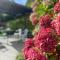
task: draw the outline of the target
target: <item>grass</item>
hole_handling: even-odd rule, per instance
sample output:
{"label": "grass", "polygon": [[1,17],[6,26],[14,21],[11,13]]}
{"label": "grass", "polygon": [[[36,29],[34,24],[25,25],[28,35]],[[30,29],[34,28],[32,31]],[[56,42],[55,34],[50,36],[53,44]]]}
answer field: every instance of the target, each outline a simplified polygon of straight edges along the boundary
{"label": "grass", "polygon": [[21,52],[17,57],[16,60],[24,60],[24,58]]}

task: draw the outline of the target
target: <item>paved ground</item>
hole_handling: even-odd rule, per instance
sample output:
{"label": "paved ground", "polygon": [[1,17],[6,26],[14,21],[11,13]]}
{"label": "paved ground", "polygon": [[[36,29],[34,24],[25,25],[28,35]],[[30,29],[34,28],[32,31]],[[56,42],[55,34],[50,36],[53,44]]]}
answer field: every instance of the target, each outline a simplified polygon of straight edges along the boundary
{"label": "paved ground", "polygon": [[[2,46],[0,46],[0,60],[16,60],[16,56],[18,55],[22,48],[23,44],[23,43],[15,41],[11,43],[8,44],[10,45],[8,45],[5,43],[2,44]],[[1,38],[0,41],[1,43]]]}

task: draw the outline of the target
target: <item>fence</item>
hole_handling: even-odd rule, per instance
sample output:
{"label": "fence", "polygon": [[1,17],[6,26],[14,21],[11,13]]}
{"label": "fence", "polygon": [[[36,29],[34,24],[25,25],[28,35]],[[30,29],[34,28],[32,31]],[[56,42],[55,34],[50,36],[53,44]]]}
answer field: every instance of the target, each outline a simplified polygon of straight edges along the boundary
{"label": "fence", "polygon": [[26,36],[22,35],[21,36],[19,35],[10,35],[6,36],[0,36],[0,43],[4,44],[8,44],[12,42],[14,42],[17,41],[15,42],[22,40],[24,43],[24,41],[27,36],[26,34]]}

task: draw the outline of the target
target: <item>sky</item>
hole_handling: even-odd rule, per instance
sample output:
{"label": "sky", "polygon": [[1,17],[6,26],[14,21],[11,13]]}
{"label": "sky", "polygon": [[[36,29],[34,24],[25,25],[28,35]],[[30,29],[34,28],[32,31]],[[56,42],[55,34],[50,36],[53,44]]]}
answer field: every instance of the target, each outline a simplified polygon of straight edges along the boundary
{"label": "sky", "polygon": [[24,5],[26,4],[27,0],[14,0],[16,3]]}

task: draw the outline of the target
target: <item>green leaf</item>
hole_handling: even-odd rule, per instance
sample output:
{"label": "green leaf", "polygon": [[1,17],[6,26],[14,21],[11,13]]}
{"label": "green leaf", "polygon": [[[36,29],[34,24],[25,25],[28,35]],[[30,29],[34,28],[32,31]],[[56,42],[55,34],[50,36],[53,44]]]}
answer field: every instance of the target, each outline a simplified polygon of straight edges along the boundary
{"label": "green leaf", "polygon": [[56,60],[56,56],[52,55],[47,58],[50,60]]}
{"label": "green leaf", "polygon": [[58,49],[60,52],[60,45],[58,45],[57,47],[57,51]]}
{"label": "green leaf", "polygon": [[38,23],[35,27],[35,28],[38,33],[39,29],[39,27]]}
{"label": "green leaf", "polygon": [[16,59],[17,60],[24,60],[24,58],[22,54],[19,54]]}
{"label": "green leaf", "polygon": [[53,1],[55,3],[59,1],[57,0],[50,0]]}
{"label": "green leaf", "polygon": [[44,4],[42,3],[37,7],[36,11],[40,16],[44,15],[46,12],[48,7]]}
{"label": "green leaf", "polygon": [[36,33],[37,32],[39,31],[39,25],[38,23],[35,27],[35,30],[36,32],[33,31],[32,33],[33,37]]}
{"label": "green leaf", "polygon": [[48,4],[48,9],[50,9],[54,7],[51,3],[49,6]]}

